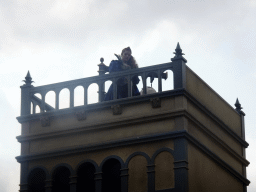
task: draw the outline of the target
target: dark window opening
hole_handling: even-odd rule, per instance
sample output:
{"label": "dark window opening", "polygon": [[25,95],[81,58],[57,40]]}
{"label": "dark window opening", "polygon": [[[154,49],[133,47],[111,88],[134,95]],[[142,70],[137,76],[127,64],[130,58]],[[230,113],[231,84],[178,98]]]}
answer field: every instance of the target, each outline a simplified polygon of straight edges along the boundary
{"label": "dark window opening", "polygon": [[52,192],[70,192],[69,180],[70,174],[70,170],[69,172],[68,168],[64,167],[61,167],[57,168],[54,172],[53,177],[53,181]]}
{"label": "dark window opening", "polygon": [[95,167],[90,163],[84,163],[78,168],[77,177],[78,175],[77,182],[77,192],[94,192],[95,190],[95,183],[94,179]]}
{"label": "dark window opening", "polygon": [[45,182],[46,176],[45,172],[41,169],[39,168],[34,169],[29,175],[28,180],[28,186],[29,190],[27,191],[32,192],[45,192]]}
{"label": "dark window opening", "polygon": [[121,180],[120,173],[121,165],[119,161],[115,159],[108,159],[104,164],[102,170],[103,174],[102,183],[102,192],[121,192]]}

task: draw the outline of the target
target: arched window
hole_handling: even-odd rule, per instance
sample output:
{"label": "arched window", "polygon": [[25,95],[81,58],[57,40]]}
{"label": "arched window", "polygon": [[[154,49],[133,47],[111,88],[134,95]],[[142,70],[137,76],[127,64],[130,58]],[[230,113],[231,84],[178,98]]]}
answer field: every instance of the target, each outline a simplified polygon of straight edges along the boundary
{"label": "arched window", "polygon": [[137,155],[133,157],[132,157],[129,162],[128,165],[129,170],[128,183],[128,192],[132,192],[136,191],[137,192],[148,191],[148,185],[147,166],[147,162],[146,158],[141,155]]}
{"label": "arched window", "polygon": [[31,172],[28,177],[28,186],[29,192],[45,192],[45,183],[46,175],[44,171],[45,170],[39,169],[41,168],[37,168],[32,171]]}
{"label": "arched window", "polygon": [[102,178],[102,192],[110,192],[108,191],[115,192],[121,192],[121,180],[120,173],[121,165],[119,161],[115,159],[108,159],[104,164],[102,168],[103,175]]}
{"label": "arched window", "polygon": [[52,192],[70,192],[70,188],[69,183],[70,172],[69,169],[63,166],[62,167],[58,167],[54,172],[53,175],[53,179]]}
{"label": "arched window", "polygon": [[77,187],[76,191],[79,192],[94,192],[95,190],[95,183],[94,178],[95,168],[93,164],[86,162],[88,163],[84,163],[80,166],[79,167],[77,173],[78,178],[77,179]]}
{"label": "arched window", "polygon": [[173,188],[175,187],[174,166],[174,158],[170,152],[166,151],[161,151],[155,158],[155,190],[161,190]]}

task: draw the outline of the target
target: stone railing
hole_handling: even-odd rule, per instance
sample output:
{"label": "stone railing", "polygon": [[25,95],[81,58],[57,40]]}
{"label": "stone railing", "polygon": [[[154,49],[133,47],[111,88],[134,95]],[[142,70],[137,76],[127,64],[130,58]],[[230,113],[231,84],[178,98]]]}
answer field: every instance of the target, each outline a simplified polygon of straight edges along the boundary
{"label": "stone railing", "polygon": [[[110,80],[113,84],[113,96],[115,101],[117,98],[117,83],[119,79],[125,77],[128,83],[128,98],[132,96],[131,88],[132,84],[132,78],[135,76],[141,77],[143,85],[143,95],[147,94],[147,81],[146,81],[148,77],[157,79],[158,85],[158,93],[162,93],[162,80],[167,78],[166,70],[171,70],[173,73],[173,77],[174,89],[185,88],[186,84],[186,77],[185,73],[186,67],[186,59],[183,58],[183,53],[178,44],[176,49],[175,56],[172,60],[172,62],[151,66],[147,67],[128,70],[118,72],[114,72],[110,74],[105,74],[108,68],[108,67],[103,64],[104,59],[101,59],[101,64],[99,64],[99,76],[97,76],[80,79],[63,82],[42,86],[35,87],[31,85],[33,82],[29,72],[28,73],[24,80],[25,84],[21,88],[21,116],[33,114],[35,113],[36,106],[39,106],[42,114],[49,111],[59,110],[59,96],[62,89],[68,88],[70,95],[69,108],[74,108],[74,91],[76,87],[81,86],[84,88],[84,105],[87,106],[88,104],[88,88],[91,84],[95,83],[98,85],[99,89],[98,93],[99,103],[104,102],[105,90],[105,82]],[[45,98],[46,94],[52,90],[55,94],[55,106],[51,106],[45,102]],[[39,98],[34,94],[40,94],[42,98]]]}

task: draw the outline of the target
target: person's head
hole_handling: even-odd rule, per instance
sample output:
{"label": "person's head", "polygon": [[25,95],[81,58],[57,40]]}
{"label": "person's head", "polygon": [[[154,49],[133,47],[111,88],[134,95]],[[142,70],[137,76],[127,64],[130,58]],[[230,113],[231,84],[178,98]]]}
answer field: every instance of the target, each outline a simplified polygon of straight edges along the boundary
{"label": "person's head", "polygon": [[127,63],[130,59],[131,57],[132,52],[131,51],[130,47],[125,48],[123,49],[121,54],[122,58],[123,61]]}
{"label": "person's head", "polygon": [[130,48],[131,47],[126,47],[128,48],[124,48],[121,53],[121,55],[123,62],[124,62],[130,65],[132,69],[133,68],[137,68],[138,67],[134,58],[131,54],[132,54],[132,52]]}

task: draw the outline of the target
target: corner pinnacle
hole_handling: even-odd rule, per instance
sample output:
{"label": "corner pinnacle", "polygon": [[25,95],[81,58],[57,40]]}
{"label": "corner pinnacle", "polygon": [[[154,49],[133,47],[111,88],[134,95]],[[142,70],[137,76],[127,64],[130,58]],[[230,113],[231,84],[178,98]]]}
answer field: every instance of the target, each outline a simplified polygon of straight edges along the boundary
{"label": "corner pinnacle", "polygon": [[176,55],[172,58],[171,57],[171,61],[179,60],[183,60],[186,64],[187,60],[181,55],[185,55],[186,54],[182,53],[182,48],[181,50],[180,45],[178,41],[175,51],[176,52],[172,52]]}
{"label": "corner pinnacle", "polygon": [[23,79],[23,81],[27,84],[24,85],[30,85],[33,84],[31,83],[35,81],[32,81],[32,80],[29,70],[26,76],[24,81]]}
{"label": "corner pinnacle", "polygon": [[235,104],[236,110],[236,111],[240,112],[242,108],[240,103],[238,99],[238,97]]}

